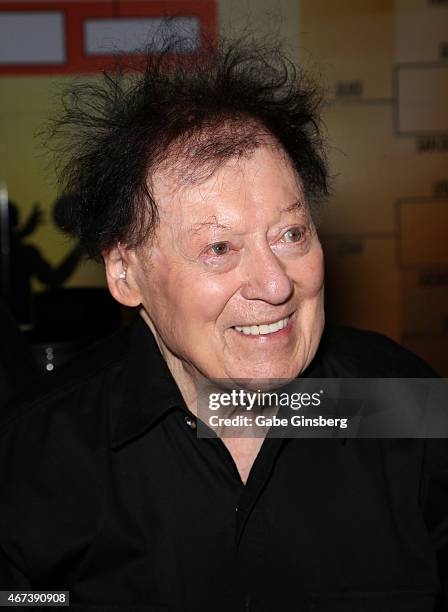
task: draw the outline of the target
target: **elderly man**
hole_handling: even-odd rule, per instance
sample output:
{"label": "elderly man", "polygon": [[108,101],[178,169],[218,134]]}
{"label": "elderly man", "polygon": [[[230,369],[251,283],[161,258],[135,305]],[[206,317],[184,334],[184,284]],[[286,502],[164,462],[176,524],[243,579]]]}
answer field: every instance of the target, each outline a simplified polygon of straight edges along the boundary
{"label": "elderly man", "polygon": [[361,612],[426,612],[445,609],[442,590],[446,582],[447,531],[446,446],[442,443],[427,448],[421,440],[341,440],[197,437],[197,395],[201,379],[291,380],[298,377],[426,377],[432,372],[414,356],[377,334],[324,326],[324,266],[315,221],[318,202],[327,192],[327,174],[319,134],[315,88],[277,51],[234,42],[187,63],[149,58],[144,72],[105,78],[104,83],[73,90],[66,113],[55,127],[71,131],[71,158],[65,171],[66,187],[82,195],[83,206],[72,211],[68,224],[91,256],[104,258],[109,290],[120,303],[138,308],[140,315],[130,327],[91,349],[69,368],[29,392],[1,432],[0,581],[1,589],[64,589],[79,610],[117,610],[237,612],[322,610]]}

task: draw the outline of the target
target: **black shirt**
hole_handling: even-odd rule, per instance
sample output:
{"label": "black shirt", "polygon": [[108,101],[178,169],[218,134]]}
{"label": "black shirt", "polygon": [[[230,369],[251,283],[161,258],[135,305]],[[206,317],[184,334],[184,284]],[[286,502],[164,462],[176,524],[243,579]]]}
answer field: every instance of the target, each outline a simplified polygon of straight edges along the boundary
{"label": "black shirt", "polygon": [[21,388],[29,382],[31,378],[37,376],[32,360],[30,349],[16,322],[0,299],[0,424],[2,420],[2,408],[10,397]]}
{"label": "black shirt", "polygon": [[[0,589],[69,589],[71,605],[80,610],[134,610],[181,612],[296,612],[310,610],[333,612],[425,612],[448,609],[439,589],[448,587],[448,456],[446,440],[384,440],[266,439],[244,486],[229,452],[220,439],[197,439],[194,418],[186,406],[147,326],[139,318],[127,329],[91,348],[75,365],[41,382],[42,389],[29,391],[30,399],[13,408],[0,433]],[[305,375],[317,377],[414,377],[431,375],[431,371],[417,358],[379,334],[327,327],[316,356]]]}

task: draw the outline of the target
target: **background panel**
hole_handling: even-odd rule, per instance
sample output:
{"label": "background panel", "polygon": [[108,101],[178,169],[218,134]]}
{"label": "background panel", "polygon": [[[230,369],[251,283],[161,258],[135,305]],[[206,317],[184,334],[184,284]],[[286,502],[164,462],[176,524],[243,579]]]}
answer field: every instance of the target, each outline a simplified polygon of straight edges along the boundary
{"label": "background panel", "polygon": [[328,237],[324,235],[322,239],[325,254],[326,268],[326,301],[332,319],[344,324],[379,331],[399,341],[401,334],[401,311],[397,306],[400,302],[400,273],[396,260],[396,247],[394,238],[367,238],[355,235],[340,237]]}
{"label": "background panel", "polygon": [[448,264],[447,234],[448,222],[448,200],[413,202],[401,202],[399,207],[400,223],[400,258],[403,266],[429,266]]}
{"label": "background panel", "polygon": [[440,132],[448,133],[448,66],[430,66],[422,65],[414,67],[398,67],[397,74],[398,120],[398,131],[401,135]]}
{"label": "background panel", "polygon": [[433,62],[440,59],[441,45],[448,42],[447,24],[448,20],[448,5],[431,3],[426,0],[397,0],[395,16],[396,40],[395,58],[398,63],[413,62]]}
{"label": "background panel", "polygon": [[396,180],[399,145],[393,133],[393,117],[391,105],[376,106],[332,104],[326,111],[325,118],[328,130],[329,146],[329,161],[331,173],[334,178],[332,196],[326,207],[321,230],[326,233],[395,232],[395,219],[394,202],[400,196],[399,186]]}
{"label": "background panel", "polygon": [[417,270],[403,270],[401,274],[403,314],[403,335],[441,334],[446,332],[448,328],[448,267]]}
{"label": "background panel", "polygon": [[334,2],[334,0],[302,0],[300,29],[302,57],[317,63],[331,96],[336,95],[338,82],[358,80],[362,82],[362,98],[383,98],[392,96],[392,78],[390,67],[395,43],[394,18],[394,0],[364,0],[360,2],[356,0]]}

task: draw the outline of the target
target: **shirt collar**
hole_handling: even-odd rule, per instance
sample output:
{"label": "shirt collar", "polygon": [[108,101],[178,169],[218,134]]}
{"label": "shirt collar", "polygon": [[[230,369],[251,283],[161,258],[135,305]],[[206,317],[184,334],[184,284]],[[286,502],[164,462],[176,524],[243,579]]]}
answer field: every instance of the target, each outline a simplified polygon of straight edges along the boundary
{"label": "shirt collar", "polygon": [[179,389],[160,351],[152,332],[139,315],[127,331],[128,335],[128,342],[123,367],[113,385],[116,392],[112,392],[112,411],[110,444],[112,448],[117,448],[136,438],[158,421],[169,411],[176,407],[182,407],[186,410],[185,404]]}
{"label": "shirt collar", "polygon": [[[185,402],[150,329],[139,315],[138,315],[127,331],[128,341],[123,369],[114,383],[114,389],[111,394],[112,408],[110,443],[112,448],[117,448],[138,437],[174,408],[179,407],[188,412]],[[315,358],[301,376],[305,378],[326,377],[322,367],[321,356],[325,342],[321,342]],[[322,340],[325,341],[325,331]]]}

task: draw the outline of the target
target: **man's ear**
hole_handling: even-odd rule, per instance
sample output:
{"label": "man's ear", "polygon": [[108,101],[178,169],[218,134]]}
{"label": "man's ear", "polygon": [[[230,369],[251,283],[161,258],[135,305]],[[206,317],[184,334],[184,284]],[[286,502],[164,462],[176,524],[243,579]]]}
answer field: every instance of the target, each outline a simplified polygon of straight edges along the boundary
{"label": "man's ear", "polygon": [[142,297],[138,286],[135,279],[135,272],[136,260],[134,251],[118,243],[110,249],[102,253],[104,261],[107,281],[110,292],[115,299],[123,305],[132,307],[140,305]]}

